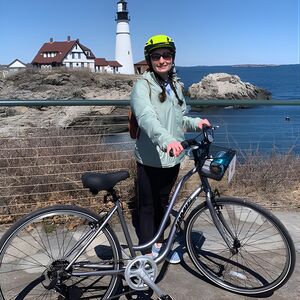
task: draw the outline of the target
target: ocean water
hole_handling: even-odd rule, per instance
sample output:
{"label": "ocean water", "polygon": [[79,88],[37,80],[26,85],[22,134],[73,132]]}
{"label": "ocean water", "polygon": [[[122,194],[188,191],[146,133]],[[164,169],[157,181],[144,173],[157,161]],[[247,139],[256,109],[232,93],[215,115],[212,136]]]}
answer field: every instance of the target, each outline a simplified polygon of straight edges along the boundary
{"label": "ocean water", "polygon": [[272,93],[272,99],[285,100],[291,100],[300,99],[300,64],[295,65],[284,65],[260,67],[245,67],[223,66],[209,66],[187,67],[176,67],[179,76],[184,84],[186,89],[193,83],[197,83],[205,76],[211,73],[228,73],[234,75],[238,75],[242,81],[249,82],[259,87],[266,89]]}
{"label": "ocean water", "polygon": [[[216,131],[215,142],[226,147],[232,147],[241,150],[241,152],[256,152],[268,154],[272,152],[281,153],[287,153],[291,152],[300,154],[300,106],[258,106],[251,108],[244,109],[224,108],[205,108],[200,111],[191,111],[190,115],[209,119],[212,124],[220,126]],[[214,66],[184,67],[177,67],[177,72],[187,89],[193,83],[197,83],[205,76],[211,73],[217,73],[222,72],[234,75],[238,75],[242,81],[248,82],[272,92],[272,100],[300,100],[300,65],[283,65],[282,66],[248,67]],[[196,134],[187,134],[188,138]]]}

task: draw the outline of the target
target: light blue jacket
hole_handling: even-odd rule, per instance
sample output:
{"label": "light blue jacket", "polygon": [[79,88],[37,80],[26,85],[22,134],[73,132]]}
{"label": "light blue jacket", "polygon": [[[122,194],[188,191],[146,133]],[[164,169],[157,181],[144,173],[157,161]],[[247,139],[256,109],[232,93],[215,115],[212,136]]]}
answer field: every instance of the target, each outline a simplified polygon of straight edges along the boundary
{"label": "light blue jacket", "polygon": [[148,166],[165,168],[172,167],[181,162],[184,154],[177,157],[171,157],[165,152],[168,144],[174,141],[180,141],[184,140],[184,135],[185,131],[194,131],[198,130],[197,125],[201,119],[199,118],[193,118],[185,116],[186,108],[186,103],[182,92],[182,88],[177,78],[174,82],[178,96],[183,102],[182,106],[179,105],[175,94],[172,90],[164,102],[160,102],[159,95],[162,90],[152,72],[145,72],[142,77],[134,85],[131,95],[131,108],[138,122],[140,133],[135,145],[135,154],[136,160],[140,163]]}

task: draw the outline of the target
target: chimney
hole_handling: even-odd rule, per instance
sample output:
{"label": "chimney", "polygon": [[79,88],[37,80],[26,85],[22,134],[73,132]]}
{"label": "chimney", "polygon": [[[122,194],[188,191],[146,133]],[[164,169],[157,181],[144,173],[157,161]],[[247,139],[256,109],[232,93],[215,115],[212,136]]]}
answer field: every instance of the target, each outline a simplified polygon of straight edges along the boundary
{"label": "chimney", "polygon": [[67,36],[67,41],[70,42],[70,36]]}
{"label": "chimney", "polygon": [[53,43],[53,38],[51,36],[50,41],[50,43]]}

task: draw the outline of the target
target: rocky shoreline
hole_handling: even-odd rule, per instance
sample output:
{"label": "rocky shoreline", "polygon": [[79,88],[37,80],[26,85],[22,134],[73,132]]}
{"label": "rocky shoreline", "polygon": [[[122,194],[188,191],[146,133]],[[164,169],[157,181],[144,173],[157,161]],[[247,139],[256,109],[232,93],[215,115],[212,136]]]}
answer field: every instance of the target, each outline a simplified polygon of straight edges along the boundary
{"label": "rocky shoreline", "polygon": [[117,99],[128,99],[134,82],[141,76],[129,75],[118,75],[98,73],[93,73],[88,70],[75,70],[63,69],[43,70],[30,69],[13,73],[4,78],[0,78],[0,99],[54,99]]}
{"label": "rocky shoreline", "polygon": [[[87,70],[76,70],[59,69],[51,71],[31,70],[21,71],[4,78],[0,78],[0,100],[27,100],[25,99],[48,100],[95,99],[116,100],[129,99],[132,87],[134,83],[140,76],[103,74],[99,73],[93,73]],[[0,135],[5,136],[14,134],[13,128],[18,126],[18,128],[33,127],[47,127],[52,126],[62,128],[66,128],[81,124],[88,122],[90,117],[105,115],[109,115],[112,117],[106,117],[103,123],[126,123],[123,117],[115,117],[125,113],[125,110],[111,106],[99,107],[101,106],[83,106],[77,107],[73,106],[55,107],[0,107]],[[108,129],[112,132],[117,129]],[[127,129],[121,128],[121,132]]]}
{"label": "rocky shoreline", "polygon": [[[6,77],[0,77],[0,100],[23,100],[30,99],[45,100],[50,99],[54,100],[61,99],[67,100],[74,99],[95,99],[116,100],[129,99],[132,88],[135,82],[142,75],[117,75],[98,73],[93,73],[87,70],[79,70],[58,69],[45,71],[39,70],[29,70],[17,72]],[[63,128],[68,128],[78,124],[84,124],[89,121],[89,116],[106,115],[111,116],[105,118],[102,125],[119,123],[126,124],[127,120],[127,108],[117,108],[113,106],[109,106],[101,107],[97,106],[65,107],[4,107],[0,106],[0,136],[6,136],[10,134],[17,125],[18,128],[27,127],[42,127],[53,126]],[[188,90],[187,95],[193,99],[271,99],[271,93],[262,89],[256,87],[249,83],[242,82],[238,76],[221,73],[207,75],[198,83],[193,84]],[[127,130],[126,126],[121,126],[117,129],[113,129],[113,126],[104,126],[108,132],[122,132]]]}

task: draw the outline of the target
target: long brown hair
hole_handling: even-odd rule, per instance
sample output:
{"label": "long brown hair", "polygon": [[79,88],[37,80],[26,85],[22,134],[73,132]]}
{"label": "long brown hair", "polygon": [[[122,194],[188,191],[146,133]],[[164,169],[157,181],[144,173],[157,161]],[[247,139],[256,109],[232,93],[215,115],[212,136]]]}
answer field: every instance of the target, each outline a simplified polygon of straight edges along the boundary
{"label": "long brown hair", "polygon": [[[176,88],[175,83],[177,80],[177,75],[174,69],[174,65],[169,72],[168,75],[168,82],[175,95],[178,100],[178,103],[181,107],[183,103],[183,101],[178,95]],[[162,103],[163,102],[166,100],[166,83],[150,66],[149,69],[146,71],[152,71],[162,91],[159,95],[159,99]]]}

